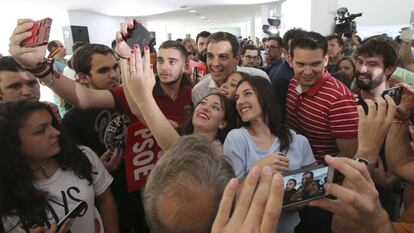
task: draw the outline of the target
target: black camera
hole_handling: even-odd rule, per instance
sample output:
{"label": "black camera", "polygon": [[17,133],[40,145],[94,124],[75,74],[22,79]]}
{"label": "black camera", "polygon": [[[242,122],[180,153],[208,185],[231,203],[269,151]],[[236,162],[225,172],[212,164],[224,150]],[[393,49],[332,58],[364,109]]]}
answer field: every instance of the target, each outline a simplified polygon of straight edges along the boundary
{"label": "black camera", "polygon": [[350,38],[352,35],[356,30],[356,22],[353,20],[356,18],[362,16],[362,13],[352,14],[349,13],[347,8],[343,7],[342,7],[337,10],[337,17],[335,17],[336,22],[335,29],[335,34],[347,37]]}

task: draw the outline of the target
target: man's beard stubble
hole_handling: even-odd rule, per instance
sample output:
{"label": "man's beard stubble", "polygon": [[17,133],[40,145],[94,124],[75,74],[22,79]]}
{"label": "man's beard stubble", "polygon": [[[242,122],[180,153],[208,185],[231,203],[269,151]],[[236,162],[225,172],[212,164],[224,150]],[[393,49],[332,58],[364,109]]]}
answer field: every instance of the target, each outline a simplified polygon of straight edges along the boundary
{"label": "man's beard stubble", "polygon": [[360,80],[359,81],[358,76],[362,75],[366,77],[368,77],[368,76],[361,73],[357,73],[356,78],[356,82],[357,86],[359,89],[368,91],[374,89],[383,83],[385,78],[385,75],[381,75],[381,77],[377,79],[373,79],[372,76],[370,77],[368,83],[366,83],[362,80]]}

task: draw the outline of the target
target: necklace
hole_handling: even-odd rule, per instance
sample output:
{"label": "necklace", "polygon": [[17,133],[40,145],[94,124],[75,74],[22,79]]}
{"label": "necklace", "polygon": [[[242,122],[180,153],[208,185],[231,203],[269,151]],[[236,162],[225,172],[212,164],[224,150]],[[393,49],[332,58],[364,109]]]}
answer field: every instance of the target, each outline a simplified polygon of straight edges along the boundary
{"label": "necklace", "polygon": [[42,174],[46,179],[50,178],[51,177],[47,174],[46,170],[46,166],[49,161],[49,159],[47,159],[37,168],[32,170],[32,172],[36,172],[40,170]]}

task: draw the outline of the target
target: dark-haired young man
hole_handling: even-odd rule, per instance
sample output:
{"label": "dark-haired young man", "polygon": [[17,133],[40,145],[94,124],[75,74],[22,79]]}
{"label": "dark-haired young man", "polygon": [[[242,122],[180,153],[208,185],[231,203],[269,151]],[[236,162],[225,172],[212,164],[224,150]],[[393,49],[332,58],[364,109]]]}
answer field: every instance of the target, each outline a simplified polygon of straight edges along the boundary
{"label": "dark-haired young man", "polygon": [[[39,101],[40,97],[40,88],[39,81],[31,73],[26,71],[21,65],[17,63],[13,57],[9,56],[5,56],[0,58],[0,102],[22,100]],[[58,107],[54,104],[50,102],[46,102],[53,110],[57,119],[58,119],[60,122],[61,118]]]}
{"label": "dark-haired young man", "polygon": [[342,52],[344,49],[344,42],[341,36],[339,35],[331,35],[326,37],[328,42],[328,49],[327,54],[329,59],[328,64],[326,68],[330,73],[334,73],[336,70],[336,66],[340,58],[341,58]]}
{"label": "dark-haired young man", "polygon": [[257,64],[257,60],[260,59],[259,56],[259,50],[255,45],[251,45],[249,44],[245,46],[244,46],[241,51],[241,55],[242,65],[243,67],[247,67],[258,68]]}
{"label": "dark-haired young man", "polygon": [[211,33],[207,31],[203,31],[196,35],[196,42],[197,52],[196,61],[204,64],[206,63],[207,55],[207,42],[208,38],[211,34]]}
{"label": "dark-haired young man", "polygon": [[[318,33],[312,32],[306,32],[303,36],[293,39],[290,46],[290,63],[294,71],[294,78],[290,81],[286,106],[286,117],[288,126],[307,137],[317,160],[323,163],[325,155],[330,154],[352,157],[356,154],[358,118],[355,100],[350,90],[339,81],[332,77],[325,69],[328,62],[327,51],[327,39]],[[301,222],[299,226],[300,232],[330,232],[331,220],[331,214],[320,209],[311,208],[307,207],[301,211]]]}
{"label": "dark-haired young man", "polygon": [[[357,86],[360,91],[358,101],[367,113],[368,107],[365,100],[369,99],[375,102],[375,97],[381,97],[382,92],[391,86],[388,81],[394,71],[398,65],[398,45],[394,41],[383,36],[368,38],[357,48],[356,53],[357,62],[356,67],[357,70],[356,81]],[[388,171],[388,165],[385,165],[384,173],[385,177],[379,182],[375,178],[379,175],[374,175],[373,177],[380,195],[380,199],[389,216],[392,221],[395,221],[399,219],[400,211],[400,204],[403,196],[394,190],[401,190],[402,186],[398,178]],[[385,158],[382,150],[380,154],[383,163]]]}

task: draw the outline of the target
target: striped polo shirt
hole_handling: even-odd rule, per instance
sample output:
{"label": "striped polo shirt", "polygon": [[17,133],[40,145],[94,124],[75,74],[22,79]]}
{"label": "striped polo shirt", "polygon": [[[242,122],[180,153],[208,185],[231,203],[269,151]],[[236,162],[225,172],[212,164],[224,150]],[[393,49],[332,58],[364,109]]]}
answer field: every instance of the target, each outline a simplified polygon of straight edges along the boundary
{"label": "striped polo shirt", "polygon": [[334,155],[339,152],[335,139],[338,138],[357,138],[358,120],[356,105],[356,101],[351,91],[339,81],[330,75],[329,72],[325,72],[322,78],[309,89],[305,92],[302,92],[298,80],[294,78],[289,83],[286,107],[287,113],[287,123],[288,127],[304,135],[310,142],[311,146],[316,158],[320,162],[324,162],[323,157],[327,154]]}

